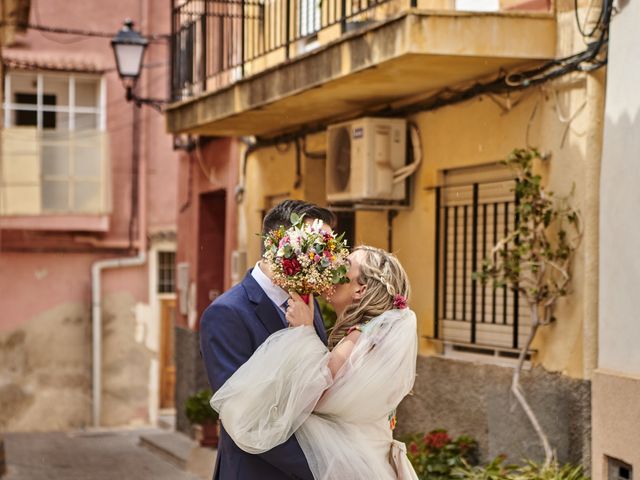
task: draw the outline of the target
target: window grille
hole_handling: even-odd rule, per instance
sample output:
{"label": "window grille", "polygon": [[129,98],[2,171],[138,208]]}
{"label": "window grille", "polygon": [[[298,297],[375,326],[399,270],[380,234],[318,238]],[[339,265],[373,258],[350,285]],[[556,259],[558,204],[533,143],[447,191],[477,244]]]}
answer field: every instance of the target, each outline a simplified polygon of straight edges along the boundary
{"label": "window grille", "polygon": [[494,245],[513,230],[516,223],[516,201],[513,189],[515,181],[507,169],[495,166],[446,171],[444,175],[444,185],[437,188],[436,241],[436,262],[435,300],[436,337],[446,341],[503,348],[520,348],[527,333],[523,327],[530,324],[529,314],[520,297],[507,287],[495,289],[490,281],[486,286],[474,279],[473,274],[481,268],[482,261],[490,255]]}
{"label": "window grille", "polygon": [[158,293],[174,293],[176,290],[176,263],[175,252],[171,251],[159,251],[158,254],[158,264],[157,262],[158,274],[157,289]]}

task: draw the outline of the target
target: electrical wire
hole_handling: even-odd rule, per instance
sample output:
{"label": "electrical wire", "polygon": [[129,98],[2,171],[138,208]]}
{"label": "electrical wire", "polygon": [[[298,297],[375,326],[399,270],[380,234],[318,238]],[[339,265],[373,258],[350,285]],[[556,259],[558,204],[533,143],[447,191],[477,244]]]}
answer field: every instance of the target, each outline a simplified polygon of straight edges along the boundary
{"label": "electrical wire", "polygon": [[[45,32],[63,35],[72,35],[86,37],[108,38],[110,39],[114,37],[116,32],[93,31],[80,29],[56,27],[39,24],[17,22],[0,22],[0,26],[7,27],[14,27],[22,29],[29,29],[41,32]],[[150,43],[165,43],[170,39],[171,35],[169,34],[152,34],[146,36]]]}
{"label": "electrical wire", "polygon": [[600,11],[598,19],[592,30],[587,33],[584,31],[584,27],[587,24],[592,7],[595,0],[591,0],[587,9],[587,13],[585,17],[585,25],[583,26],[580,21],[578,9],[578,0],[574,0],[574,12],[577,25],[578,29],[580,33],[583,37],[588,38],[592,37],[601,26],[605,12],[604,4],[607,0],[603,0],[603,4]]}
{"label": "electrical wire", "polygon": [[[76,43],[85,40],[85,38],[79,37],[63,40],[56,38],[52,36],[48,35],[48,33],[44,31],[39,31],[40,35],[44,38],[50,41],[61,44],[66,45]],[[39,8],[39,1],[32,0],[34,14],[37,24],[41,24]]]}

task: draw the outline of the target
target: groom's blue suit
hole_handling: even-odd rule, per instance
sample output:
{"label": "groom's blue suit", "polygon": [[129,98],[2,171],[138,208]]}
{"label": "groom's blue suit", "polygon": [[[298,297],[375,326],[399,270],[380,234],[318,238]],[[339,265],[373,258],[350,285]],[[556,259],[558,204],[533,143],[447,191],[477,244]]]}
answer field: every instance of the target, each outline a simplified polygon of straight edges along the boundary
{"label": "groom's blue suit", "polygon": [[[235,286],[216,299],[205,311],[201,317],[200,330],[201,351],[210,383],[214,393],[236,371],[271,334],[286,327],[283,318],[266,294],[249,272],[241,283]],[[253,455],[246,453],[237,446],[222,427],[214,476],[214,480],[272,480],[295,479],[314,480],[305,457],[295,437],[290,438],[287,442],[263,454]],[[320,338],[326,345],[327,339],[319,309],[316,303],[315,328]]]}

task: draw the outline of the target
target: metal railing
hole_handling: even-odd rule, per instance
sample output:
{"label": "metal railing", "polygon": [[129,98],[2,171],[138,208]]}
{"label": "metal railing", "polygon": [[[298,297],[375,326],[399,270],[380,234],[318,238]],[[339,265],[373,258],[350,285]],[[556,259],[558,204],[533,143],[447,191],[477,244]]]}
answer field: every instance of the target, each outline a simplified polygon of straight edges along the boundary
{"label": "metal railing", "polygon": [[221,88],[273,64],[285,61],[314,47],[318,32],[336,26],[341,34],[376,21],[376,8],[393,0],[174,0],[172,12],[172,99],[179,100],[213,89]]}

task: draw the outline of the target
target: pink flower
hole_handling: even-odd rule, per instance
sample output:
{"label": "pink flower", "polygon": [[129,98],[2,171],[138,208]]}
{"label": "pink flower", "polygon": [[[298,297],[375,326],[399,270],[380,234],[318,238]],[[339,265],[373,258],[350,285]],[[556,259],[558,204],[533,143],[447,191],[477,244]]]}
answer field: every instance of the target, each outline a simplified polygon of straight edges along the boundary
{"label": "pink flower", "polygon": [[393,304],[394,308],[399,309],[403,309],[407,308],[407,299],[403,295],[397,294],[394,296],[394,300]]}

